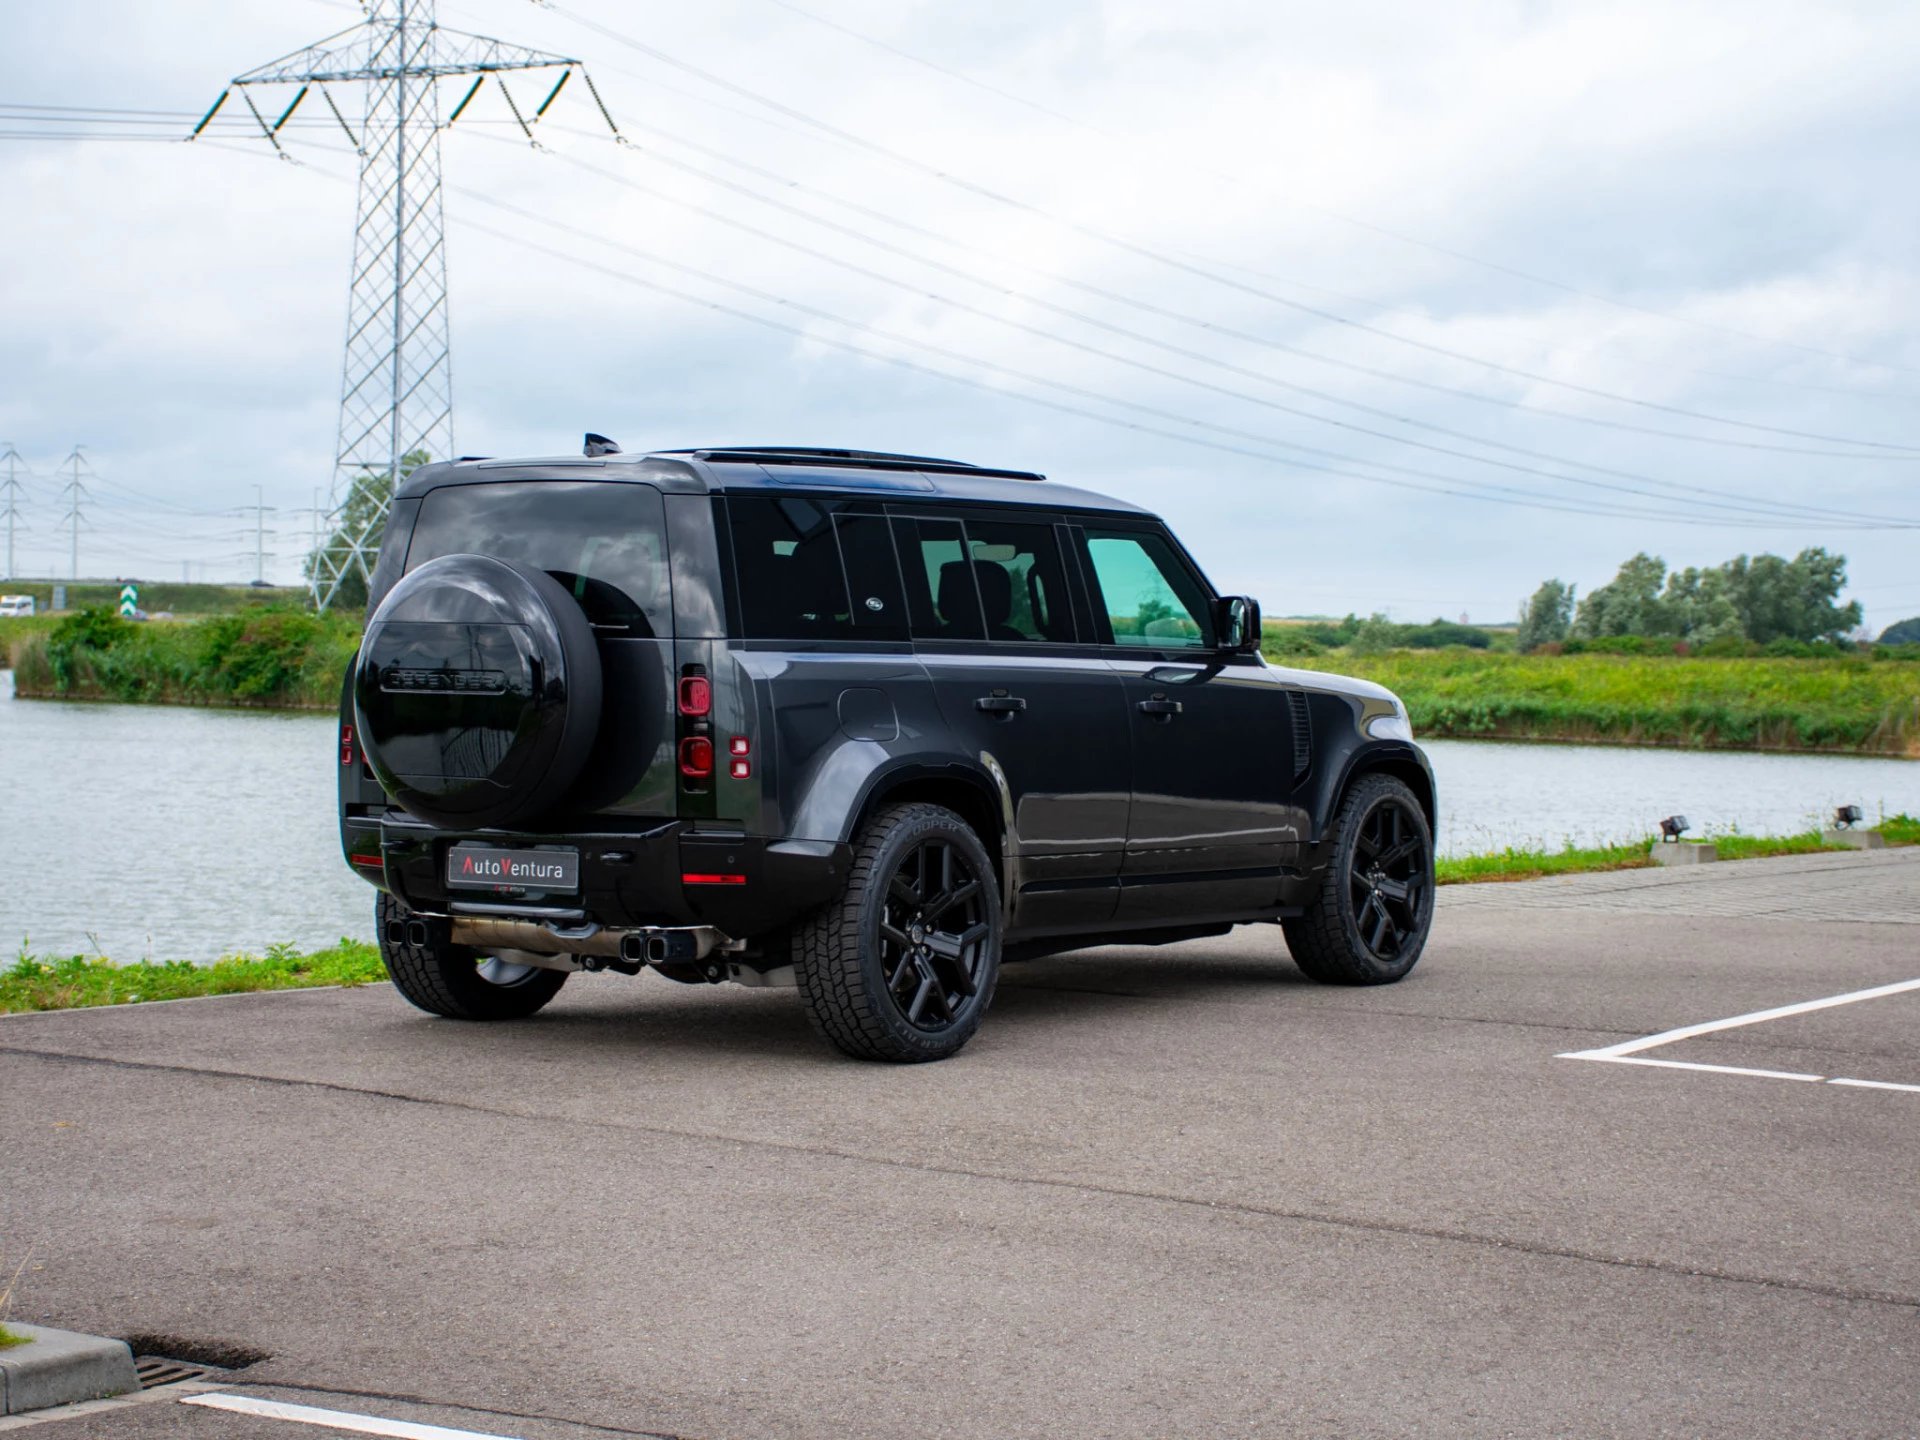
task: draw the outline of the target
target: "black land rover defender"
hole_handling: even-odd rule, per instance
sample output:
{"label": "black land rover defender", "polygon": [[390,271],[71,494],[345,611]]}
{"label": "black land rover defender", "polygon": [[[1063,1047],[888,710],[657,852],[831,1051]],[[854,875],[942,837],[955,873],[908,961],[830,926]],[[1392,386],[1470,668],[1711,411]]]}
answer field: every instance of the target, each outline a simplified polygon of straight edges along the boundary
{"label": "black land rover defender", "polygon": [[1433,909],[1434,782],[1399,702],[1379,686],[1265,664],[1256,603],[1217,594],[1162,521],[1132,505],[1030,475],[914,456],[784,447],[627,454],[592,436],[586,457],[429,464],[396,495],[373,581],[365,640],[343,691],[338,764],[342,845],[351,867],[378,887],[378,939],[393,982],[414,1005],[448,1018],[503,1019],[532,1015],[578,970],[656,971],[675,980],[797,987],[815,1028],[848,1055],[899,1062],[944,1058],[968,1041],[989,1005],[1002,961],[1103,943],[1155,944],[1277,921],[1299,969],[1325,983],[1397,981],[1421,955]]}

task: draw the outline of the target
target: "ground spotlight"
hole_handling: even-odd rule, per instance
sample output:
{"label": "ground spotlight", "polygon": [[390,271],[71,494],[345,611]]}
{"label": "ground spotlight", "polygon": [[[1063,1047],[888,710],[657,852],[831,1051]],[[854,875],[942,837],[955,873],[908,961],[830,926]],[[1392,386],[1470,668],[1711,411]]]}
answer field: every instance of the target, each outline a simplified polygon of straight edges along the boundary
{"label": "ground spotlight", "polygon": [[1662,819],[1659,823],[1662,841],[1676,843],[1680,841],[1682,834],[1691,828],[1690,823],[1684,815],[1676,815]]}
{"label": "ground spotlight", "polygon": [[1836,808],[1834,815],[1834,829],[1848,829],[1863,820],[1863,811],[1859,805],[1844,805]]}

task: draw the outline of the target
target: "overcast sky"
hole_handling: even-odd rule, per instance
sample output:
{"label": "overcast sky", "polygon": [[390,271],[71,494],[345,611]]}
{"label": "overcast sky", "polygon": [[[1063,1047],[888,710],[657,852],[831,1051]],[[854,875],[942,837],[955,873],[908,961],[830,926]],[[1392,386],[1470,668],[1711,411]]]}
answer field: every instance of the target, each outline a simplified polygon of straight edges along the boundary
{"label": "overcast sky", "polygon": [[[713,0],[695,7],[610,0],[441,0],[440,23],[582,58],[634,147],[611,145],[582,87],[569,87],[530,150],[489,91],[445,138],[457,445],[465,454],[571,453],[589,428],[644,447],[767,441],[899,449],[1037,469],[1163,511],[1223,589],[1254,592],[1272,614],[1366,612],[1502,620],[1549,574],[1592,588],[1638,549],[1683,566],[1818,543],[1843,552],[1874,628],[1920,608],[1919,520],[1920,420],[1919,6],[1821,3],[1239,3],[1235,0],[985,0],[965,7],[901,0]],[[58,464],[80,442],[92,474],[83,574],[248,578],[256,485],[269,507],[269,579],[292,580],[334,456],[354,195],[343,136],[302,128],[287,164],[230,135],[215,145],[0,138],[0,436],[28,459],[19,570],[65,576],[69,560]],[[196,117],[234,75],[356,21],[349,0],[78,0],[35,6],[0,4],[0,136],[90,127],[47,123],[57,105]],[[582,23],[585,19],[694,68],[677,68]],[[550,229],[487,204],[486,196],[552,218]],[[663,294],[664,284],[773,324]],[[1831,513],[1779,522],[1780,504]],[[716,87],[702,70],[784,109]]]}

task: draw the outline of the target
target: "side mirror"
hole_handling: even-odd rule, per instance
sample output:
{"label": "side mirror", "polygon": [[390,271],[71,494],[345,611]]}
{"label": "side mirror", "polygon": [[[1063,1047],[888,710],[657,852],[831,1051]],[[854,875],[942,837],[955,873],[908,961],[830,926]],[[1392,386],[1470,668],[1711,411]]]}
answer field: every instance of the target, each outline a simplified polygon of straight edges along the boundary
{"label": "side mirror", "polygon": [[1246,596],[1229,596],[1216,600],[1214,618],[1218,647],[1225,652],[1239,654],[1259,654],[1262,635],[1261,610],[1258,601]]}

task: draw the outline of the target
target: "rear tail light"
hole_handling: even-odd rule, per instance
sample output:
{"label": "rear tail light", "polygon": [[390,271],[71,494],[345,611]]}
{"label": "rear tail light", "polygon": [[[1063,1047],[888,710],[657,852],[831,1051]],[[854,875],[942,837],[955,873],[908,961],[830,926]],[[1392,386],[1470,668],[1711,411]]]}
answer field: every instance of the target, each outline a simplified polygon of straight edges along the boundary
{"label": "rear tail light", "polygon": [[697,818],[715,814],[714,779],[717,743],[713,733],[714,688],[706,667],[698,662],[681,665],[675,686],[675,697],[679,803],[679,814]]}
{"label": "rear tail light", "polygon": [[678,705],[680,714],[687,717],[703,717],[709,715],[712,709],[712,689],[710,680],[705,675],[684,675],[678,682]]}
{"label": "rear tail light", "polygon": [[342,724],[340,736],[340,764],[343,768],[353,766],[355,759],[354,736],[354,727],[350,724]]}
{"label": "rear tail light", "polygon": [[714,767],[714,747],[710,738],[703,736],[690,736],[681,740],[679,747],[679,767],[682,775],[692,779],[704,779],[712,775]]}
{"label": "rear tail light", "polygon": [[750,756],[750,741],[747,736],[731,736],[728,743],[729,763],[729,776],[734,779],[747,779],[751,777],[752,771]]}

